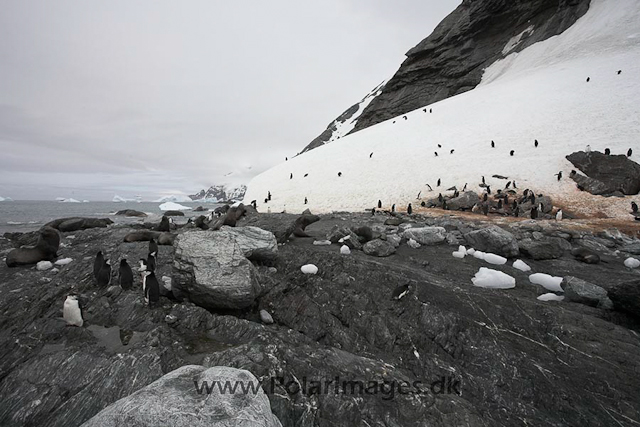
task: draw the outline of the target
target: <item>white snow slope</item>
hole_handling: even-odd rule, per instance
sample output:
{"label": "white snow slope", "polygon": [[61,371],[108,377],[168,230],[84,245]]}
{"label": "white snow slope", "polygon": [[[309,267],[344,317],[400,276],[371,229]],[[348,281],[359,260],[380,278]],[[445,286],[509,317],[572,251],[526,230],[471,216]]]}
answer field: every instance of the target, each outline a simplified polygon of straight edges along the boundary
{"label": "white snow slope", "polygon": [[[482,175],[493,188],[502,188],[507,181],[491,178],[495,173],[517,181],[519,189],[529,188],[552,196],[555,202],[586,213],[598,210],[609,216],[626,217],[630,199],[639,200],[638,196],[607,199],[580,192],[568,177],[573,166],[565,159],[566,155],[590,145],[592,150],[602,151],[608,146],[614,154],[622,154],[634,147],[633,161],[640,158],[640,0],[592,0],[589,11],[565,32],[498,61],[485,70],[481,84],[475,89],[431,105],[434,114],[424,113],[421,108],[407,114],[408,120],[397,117],[327,144],[274,167],[255,177],[249,185],[244,201],[257,200],[261,210],[297,212],[310,208],[313,212],[358,211],[375,206],[380,198],[385,209],[395,202],[400,210],[410,202],[417,206],[416,195],[422,190],[422,198],[431,198],[455,184],[460,190],[467,182],[470,189],[478,190]],[[266,207],[262,204],[270,190],[273,199]],[[564,178],[559,182],[554,174],[564,171]],[[433,186],[434,192],[427,191],[426,182]],[[495,140],[496,148],[490,149],[490,140]],[[534,139],[538,139],[540,146],[534,149]],[[441,187],[435,188],[439,177],[442,181]],[[512,158],[509,150],[516,150]]]}

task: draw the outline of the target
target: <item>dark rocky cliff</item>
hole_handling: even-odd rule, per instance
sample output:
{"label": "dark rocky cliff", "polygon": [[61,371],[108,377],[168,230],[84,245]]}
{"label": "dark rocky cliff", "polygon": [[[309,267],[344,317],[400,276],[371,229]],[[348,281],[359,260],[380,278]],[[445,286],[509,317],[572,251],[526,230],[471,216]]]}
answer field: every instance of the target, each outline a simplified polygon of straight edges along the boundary
{"label": "dark rocky cliff", "polygon": [[[433,33],[406,53],[407,58],[396,73],[384,86],[381,93],[367,106],[359,117],[352,133],[391,118],[475,88],[481,81],[483,70],[497,60],[512,52],[517,52],[533,44],[563,32],[588,10],[590,0],[465,0],[437,26]],[[522,33],[520,40],[508,50],[504,48],[511,39]],[[317,137],[312,147],[308,146],[304,151],[320,145]]]}

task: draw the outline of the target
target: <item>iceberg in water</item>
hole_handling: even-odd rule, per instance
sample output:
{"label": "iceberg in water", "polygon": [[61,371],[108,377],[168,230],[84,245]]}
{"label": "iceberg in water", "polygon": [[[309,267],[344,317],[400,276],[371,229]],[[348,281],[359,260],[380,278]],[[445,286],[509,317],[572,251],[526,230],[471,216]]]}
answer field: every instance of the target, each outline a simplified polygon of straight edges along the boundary
{"label": "iceberg in water", "polygon": [[81,202],[77,200],[72,198],[65,198],[59,197],[55,199],[56,201],[66,203],[79,203]]}
{"label": "iceberg in water", "polygon": [[191,210],[191,208],[189,207],[184,206],[177,203],[172,202],[168,202],[161,204],[158,208],[163,211],[176,210],[180,211],[183,210]]}
{"label": "iceberg in water", "polygon": [[127,202],[128,200],[120,196],[116,195],[115,194],[112,201],[115,202]]}
{"label": "iceberg in water", "polygon": [[190,197],[182,195],[167,195],[169,196],[164,196],[154,201],[156,203],[161,203],[172,202],[177,203],[192,202],[192,200]]}
{"label": "iceberg in water", "polygon": [[0,202],[5,201],[14,201],[11,198],[7,197],[1,197],[0,195]]}

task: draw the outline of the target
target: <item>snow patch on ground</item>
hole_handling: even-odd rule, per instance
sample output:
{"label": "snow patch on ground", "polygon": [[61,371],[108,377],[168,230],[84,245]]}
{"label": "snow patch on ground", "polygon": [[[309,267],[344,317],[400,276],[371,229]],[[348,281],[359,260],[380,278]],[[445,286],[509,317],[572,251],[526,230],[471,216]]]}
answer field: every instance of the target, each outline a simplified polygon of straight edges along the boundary
{"label": "snow patch on ground", "polygon": [[[501,188],[505,182],[490,177],[496,173],[517,181],[519,187],[550,195],[560,207],[569,206],[578,213],[589,215],[602,214],[627,220],[630,200],[640,201],[638,196],[605,199],[580,191],[568,176],[573,167],[564,157],[589,145],[594,150],[602,151],[607,147],[616,155],[636,146],[640,132],[640,88],[636,76],[640,75],[640,37],[629,38],[640,26],[640,2],[636,0],[592,0],[589,11],[570,28],[561,34],[509,55],[486,69],[481,84],[472,90],[430,105],[434,113],[423,112],[421,108],[406,114],[408,120],[396,117],[312,150],[273,167],[254,178],[249,185],[245,200],[263,201],[271,191],[272,199],[267,206],[258,202],[258,210],[296,213],[308,208],[317,213],[336,211],[360,211],[374,207],[380,198],[385,206],[405,206],[416,199],[419,191],[425,199],[437,196],[438,192],[430,192],[425,184],[442,180],[441,188],[468,186],[476,192],[482,175],[486,176],[488,185]],[[563,170],[565,178],[559,181],[554,175]],[[640,150],[635,150],[632,160],[640,160]],[[534,148],[533,139],[539,140],[539,148]],[[495,140],[496,148],[491,149],[490,141]]]}

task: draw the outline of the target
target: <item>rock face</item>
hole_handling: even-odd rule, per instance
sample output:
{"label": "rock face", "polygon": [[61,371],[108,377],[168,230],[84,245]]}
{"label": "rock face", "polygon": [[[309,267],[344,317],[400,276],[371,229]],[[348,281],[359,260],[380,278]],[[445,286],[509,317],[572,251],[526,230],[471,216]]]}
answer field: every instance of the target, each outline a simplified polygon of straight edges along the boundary
{"label": "rock face", "polygon": [[563,32],[588,10],[589,0],[525,0],[516,2],[508,0],[464,0],[461,5],[442,21],[430,35],[406,53],[407,58],[396,73],[384,86],[381,93],[367,106],[358,118],[352,133],[394,117],[472,89],[480,83],[484,68],[511,52],[517,52],[533,44]]}
{"label": "rock face", "polygon": [[572,276],[568,276],[564,278],[565,285],[564,289],[566,298],[570,301],[607,309],[613,309],[613,304],[607,295],[607,291],[601,287]]}
{"label": "rock face", "polygon": [[404,232],[403,236],[408,239],[412,239],[422,245],[430,245],[437,244],[442,242],[446,239],[447,231],[442,227],[424,227],[420,228],[410,228],[405,231]]}
{"label": "rock face", "polygon": [[365,244],[362,249],[365,254],[380,257],[384,257],[389,256],[396,252],[395,246],[392,243],[378,239],[375,239]]}
{"label": "rock face", "polygon": [[[163,425],[169,425],[177,427],[206,427],[246,426],[281,427],[279,420],[272,414],[269,401],[256,378],[249,371],[222,366],[207,368],[201,366],[187,365],[173,371],[138,391],[112,404],[84,423],[82,427],[118,427],[122,426],[153,427]],[[217,386],[223,387],[227,384],[231,385],[238,384],[257,391],[245,393],[221,393]]]}
{"label": "rock face", "polygon": [[250,226],[238,227],[232,227],[224,226],[216,233],[219,235],[228,236],[234,239],[240,247],[241,250],[245,256],[250,256],[254,251],[261,250],[266,250],[275,253],[277,252],[277,242],[274,234],[270,232],[257,227]]}
{"label": "rock face", "polygon": [[255,268],[246,258],[244,254],[248,246],[238,244],[235,236],[230,233],[221,233],[213,231],[185,232],[179,236],[174,243],[175,251],[172,286],[174,295],[180,298],[186,297],[199,306],[209,309],[241,309],[252,305],[257,294],[258,286]]}
{"label": "rock face", "polygon": [[613,304],[615,309],[621,311],[628,313],[635,316],[640,317],[640,280],[634,280],[620,283],[608,289],[608,295]]}
{"label": "rock face", "polygon": [[520,252],[529,257],[538,260],[556,259],[562,257],[566,250],[571,250],[571,244],[562,238],[555,237],[539,236],[541,237],[524,239],[519,242],[519,246]]}
{"label": "rock face", "polygon": [[468,244],[477,250],[494,253],[508,258],[519,256],[519,248],[518,243],[514,235],[507,231],[497,226],[490,227],[481,229],[464,234],[464,237]]}
{"label": "rock face", "polygon": [[573,179],[587,191],[599,195],[608,195],[617,192],[627,195],[634,195],[640,193],[640,165],[623,155],[608,155],[598,152],[584,152],[580,151],[571,154],[565,157],[578,169],[590,178],[588,180],[577,174],[572,174],[569,176]]}

